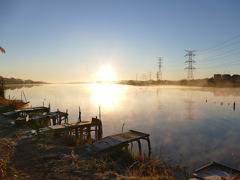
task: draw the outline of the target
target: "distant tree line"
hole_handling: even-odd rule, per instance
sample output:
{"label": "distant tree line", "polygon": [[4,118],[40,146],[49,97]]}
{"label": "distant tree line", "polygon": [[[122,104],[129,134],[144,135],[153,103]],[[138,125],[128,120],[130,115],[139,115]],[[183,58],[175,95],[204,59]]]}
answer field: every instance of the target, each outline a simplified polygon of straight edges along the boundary
{"label": "distant tree line", "polygon": [[192,86],[211,87],[240,87],[240,78],[236,79],[236,78],[223,79],[209,78],[205,78],[203,79],[189,80],[183,79],[185,80],[173,81],[166,80],[162,81],[163,80],[156,81],[152,80],[144,81],[131,80],[121,81],[117,82],[120,84],[123,84],[139,86],[159,85],[177,85],[188,86]]}
{"label": "distant tree line", "polygon": [[7,84],[42,84],[46,83],[42,81],[35,81],[28,79],[29,80],[24,80],[17,78],[5,78],[1,76],[0,75],[0,80],[4,79],[6,85]]}

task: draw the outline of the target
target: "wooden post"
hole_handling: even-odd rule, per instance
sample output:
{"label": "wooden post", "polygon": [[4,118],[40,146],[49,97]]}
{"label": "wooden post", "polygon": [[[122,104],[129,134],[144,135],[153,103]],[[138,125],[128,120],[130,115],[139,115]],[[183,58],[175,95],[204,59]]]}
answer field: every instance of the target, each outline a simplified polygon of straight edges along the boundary
{"label": "wooden post", "polygon": [[62,116],[60,114],[59,117],[59,124],[61,125]]}
{"label": "wooden post", "polygon": [[53,125],[56,125],[56,117],[53,117]]}
{"label": "wooden post", "polygon": [[101,139],[102,137],[102,124],[100,119],[98,122],[98,139]]}
{"label": "wooden post", "polygon": [[102,137],[101,129],[101,125],[98,125],[98,139],[101,139]]}
{"label": "wooden post", "polygon": [[80,144],[83,144],[83,129],[84,128],[80,127]]}
{"label": "wooden post", "polygon": [[99,118],[101,121],[101,106],[99,104]]}
{"label": "wooden post", "polygon": [[81,110],[79,105],[79,116],[78,121],[80,124],[81,120]]}
{"label": "wooden post", "polygon": [[66,123],[67,123],[67,119],[68,115],[67,116],[68,112],[68,109],[66,109],[65,122]]}
{"label": "wooden post", "polygon": [[147,140],[149,152],[149,154],[148,154],[150,158],[151,154],[151,146],[149,137],[148,135]]}
{"label": "wooden post", "polygon": [[125,146],[125,151],[128,151],[128,142]]}
{"label": "wooden post", "polygon": [[131,141],[131,153],[133,148],[133,143]]}
{"label": "wooden post", "polygon": [[75,135],[77,139],[78,137],[78,128],[75,128]]}
{"label": "wooden post", "polygon": [[98,140],[98,127],[99,126],[95,125],[95,140]]}
{"label": "wooden post", "polygon": [[87,139],[91,138],[91,130],[90,132],[91,128],[90,126],[88,127],[87,128]]}
{"label": "wooden post", "polygon": [[140,140],[137,140],[138,144],[139,151],[139,155],[143,154],[142,153],[141,148],[141,144]]}

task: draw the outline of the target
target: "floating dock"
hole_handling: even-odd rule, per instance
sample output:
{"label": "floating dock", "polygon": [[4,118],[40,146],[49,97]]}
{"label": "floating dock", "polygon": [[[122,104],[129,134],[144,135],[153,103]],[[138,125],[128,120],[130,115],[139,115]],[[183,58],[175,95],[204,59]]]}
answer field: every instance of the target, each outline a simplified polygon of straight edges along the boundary
{"label": "floating dock", "polygon": [[129,130],[129,131],[124,133],[108,136],[94,143],[87,146],[86,149],[88,152],[93,153],[97,153],[115,148],[116,147],[123,147],[128,148],[129,143],[131,143],[131,151],[133,147],[133,143],[135,140],[138,144],[139,152],[140,156],[142,153],[140,140],[146,140],[148,144],[149,154],[150,157],[151,153],[151,146],[149,136],[151,135],[147,134],[133,130]]}

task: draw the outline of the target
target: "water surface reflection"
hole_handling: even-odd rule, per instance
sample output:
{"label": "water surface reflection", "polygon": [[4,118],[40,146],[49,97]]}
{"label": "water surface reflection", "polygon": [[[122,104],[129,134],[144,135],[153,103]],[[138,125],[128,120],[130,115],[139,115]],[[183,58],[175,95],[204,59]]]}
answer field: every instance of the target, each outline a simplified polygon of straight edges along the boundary
{"label": "water surface reflection", "polygon": [[[78,115],[78,106],[81,106],[83,120],[90,120],[92,116],[98,116],[98,109],[100,104],[102,108],[103,131],[103,136],[105,136],[117,133],[121,133],[123,123],[125,123],[124,130],[134,129],[145,132],[150,134],[152,149],[155,153],[159,153],[161,145],[164,153],[172,159],[176,161],[183,161],[188,163],[190,167],[189,172],[211,161],[215,161],[237,168],[240,164],[239,162],[235,161],[232,155],[240,153],[240,148],[239,143],[240,133],[239,129],[240,125],[240,88],[226,88],[222,89],[212,88],[197,88],[177,86],[165,86],[141,87],[103,84],[87,85],[45,85],[37,87],[16,89],[12,90],[8,89],[6,95],[18,97],[23,89],[28,98],[33,106],[40,106],[45,98],[45,103],[51,103],[52,110],[58,109],[63,110],[67,109],[70,115],[69,120],[73,122],[77,121]],[[235,101],[235,112],[233,107]]]}
{"label": "water surface reflection", "polygon": [[128,86],[117,86],[113,84],[93,84],[89,86],[92,92],[93,99],[96,104],[97,105],[102,106],[106,108],[112,108],[113,106],[117,106],[124,97],[124,95],[122,90],[128,88]]}

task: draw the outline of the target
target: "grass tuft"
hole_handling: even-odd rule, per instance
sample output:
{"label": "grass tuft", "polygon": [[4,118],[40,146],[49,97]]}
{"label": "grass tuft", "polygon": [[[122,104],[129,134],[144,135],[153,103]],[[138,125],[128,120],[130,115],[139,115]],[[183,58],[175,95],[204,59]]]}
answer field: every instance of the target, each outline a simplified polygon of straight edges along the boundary
{"label": "grass tuft", "polygon": [[3,138],[1,139],[0,140],[0,155],[1,153],[0,158],[0,179],[5,179],[7,175],[8,166],[7,168],[7,166],[10,160],[10,156],[13,154],[14,148],[12,145],[12,143],[8,140],[4,138]]}

